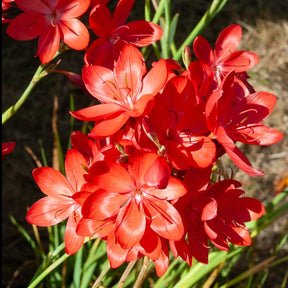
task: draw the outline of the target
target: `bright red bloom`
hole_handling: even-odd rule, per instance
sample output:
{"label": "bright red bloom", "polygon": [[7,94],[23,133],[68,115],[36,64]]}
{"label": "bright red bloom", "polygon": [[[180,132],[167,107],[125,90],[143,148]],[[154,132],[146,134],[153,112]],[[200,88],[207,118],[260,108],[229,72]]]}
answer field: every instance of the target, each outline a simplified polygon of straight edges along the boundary
{"label": "bright red bloom", "polygon": [[109,263],[112,268],[117,268],[125,262],[133,261],[144,256],[146,256],[154,262],[156,271],[158,277],[162,276],[167,270],[169,263],[169,253],[167,244],[164,238],[160,237],[147,225],[146,225],[144,234],[139,242],[134,246],[130,248],[123,248],[120,244],[115,234],[116,215],[111,218],[99,221],[98,220],[82,218],[79,223],[76,230],[76,234],[86,237],[95,237],[100,238],[107,242],[107,256]]}
{"label": "bright red bloom", "polygon": [[218,248],[225,251],[229,250],[228,241],[236,245],[247,246],[251,244],[251,239],[248,230],[245,225],[246,222],[253,221],[261,217],[265,212],[265,208],[258,200],[248,197],[239,197],[244,195],[244,191],[240,190],[241,183],[230,179],[217,182],[211,186],[208,186],[210,181],[211,167],[204,169],[197,169],[193,168],[188,171],[185,176],[185,182],[188,189],[188,193],[178,200],[174,205],[180,213],[182,217],[186,235],[179,241],[170,241],[170,248],[176,258],[179,254],[190,266],[192,262],[192,257],[203,263],[208,263],[208,249],[209,251],[208,239]]}
{"label": "bright red bloom", "polygon": [[18,7],[24,11],[24,12],[13,19],[7,29],[7,34],[14,39],[22,41],[29,40],[39,37],[38,46],[38,53],[41,63],[49,63],[57,53],[61,38],[71,49],[80,50],[86,48],[89,42],[89,33],[84,24],[76,18],[85,13],[89,6],[91,0],[43,0],[15,0]]}
{"label": "bright red bloom", "polygon": [[120,50],[124,44],[129,43],[139,47],[147,46],[159,40],[162,36],[163,32],[160,26],[151,22],[140,20],[135,21],[125,24],[135,0],[120,0],[115,9],[112,18],[108,8],[102,4],[96,5],[91,11],[89,21],[90,26],[93,32],[100,38],[96,40],[89,46],[85,55],[85,64],[92,64],[104,66],[108,68],[112,68],[115,60],[117,60]]}
{"label": "bright red bloom", "polygon": [[13,142],[2,142],[2,160],[4,159],[5,155],[9,154],[10,153],[14,150],[16,144],[13,140]]}
{"label": "bright red bloom", "polygon": [[155,97],[155,103],[151,112],[148,116],[148,120],[155,132],[161,145],[165,147],[169,161],[176,169],[183,170],[188,169],[189,166],[205,168],[213,163],[216,151],[215,144],[205,135],[209,134],[206,124],[204,113],[204,105],[197,105],[196,92],[192,82],[188,78],[179,76],[171,79],[165,86],[164,90]]}
{"label": "bright red bloom", "polygon": [[185,173],[184,181],[189,192],[179,199],[174,205],[179,212],[183,220],[185,233],[180,241],[170,241],[170,248],[174,256],[176,257],[180,256],[190,267],[192,264],[192,256],[198,261],[208,265],[208,251],[209,253],[208,237],[205,232],[204,228],[204,224],[201,218],[202,211],[204,206],[207,202],[205,199],[205,192],[210,182],[210,179],[212,166],[202,169],[190,167],[186,174]]}
{"label": "bright red bloom", "polygon": [[210,96],[206,104],[206,111],[207,125],[212,133],[211,137],[216,139],[223,147],[233,162],[241,169],[248,174],[254,176],[262,176],[263,172],[252,167],[248,160],[235,144],[235,141],[256,145],[271,145],[277,143],[283,138],[283,134],[277,130],[263,125],[262,121],[271,114],[276,102],[276,96],[265,92],[261,92],[250,94],[235,103],[234,102],[234,73],[230,72],[224,79],[219,89],[213,92]]}
{"label": "bright red bloom", "polygon": [[[184,230],[181,217],[177,211],[169,202],[182,196],[186,193],[186,188],[183,183],[179,180],[170,176],[170,168],[165,159],[159,156],[155,153],[146,153],[129,158],[128,170],[120,165],[109,163],[105,173],[103,173],[103,166],[97,163],[93,165],[89,171],[90,177],[93,177],[94,184],[99,190],[92,193],[83,204],[82,212],[84,218],[93,219],[99,221],[105,221],[109,220],[115,223],[114,228],[115,237],[123,249],[129,249],[140,244],[141,248],[147,246],[153,247],[152,251],[154,256],[148,256],[153,260],[158,257],[161,249],[161,245],[155,245],[156,242],[151,243],[146,236],[153,234],[155,238],[161,237],[172,240],[178,240],[182,237]],[[142,254],[149,250],[143,248]]]}
{"label": "bright red bloom", "polygon": [[90,193],[81,190],[82,185],[86,182],[83,176],[87,172],[82,168],[87,166],[85,158],[77,151],[72,149],[67,151],[65,162],[66,179],[59,171],[49,167],[44,167],[33,169],[33,176],[41,191],[48,196],[43,198],[32,205],[27,214],[26,217],[27,222],[39,226],[51,226],[59,223],[68,218],[64,239],[65,243],[65,249],[67,254],[73,254],[77,252],[83,244],[84,237],[76,235],[76,228],[82,216],[81,211],[81,206],[84,200]]}
{"label": "bright red bloom", "polygon": [[103,104],[96,105],[73,112],[69,112],[76,118],[85,121],[95,121],[95,126],[89,134],[90,137],[104,137],[109,136],[117,132],[127,121],[131,117],[135,118],[145,116],[151,109],[153,105],[154,97],[165,84],[167,77],[167,70],[166,63],[163,59],[156,63],[150,71],[146,74],[146,66],[142,55],[136,47],[127,44],[123,48],[116,64],[113,70],[100,66],[92,65],[84,67],[82,75],[85,86],[91,94]]}
{"label": "bright red bloom", "polygon": [[101,148],[99,142],[91,139],[80,131],[73,131],[71,135],[71,142],[72,148],[78,151],[83,155],[87,162],[87,167],[88,167],[92,166],[95,162],[104,160],[104,155],[100,152]]}
{"label": "bright red bloom", "polygon": [[230,25],[221,32],[216,42],[215,46],[213,51],[210,45],[206,39],[200,36],[196,37],[193,43],[193,51],[203,67],[208,77],[212,77],[219,85],[224,76],[231,71],[235,71],[235,73],[244,72],[250,69],[256,65],[259,61],[259,57],[255,54],[251,52],[247,51],[235,51],[239,45],[242,35],[242,30],[240,25]]}
{"label": "bright red bloom", "polygon": [[256,199],[248,197],[241,197],[245,192],[237,188],[241,186],[240,182],[233,180],[222,180],[224,181],[217,182],[208,189],[205,194],[207,200],[208,200],[202,211],[201,220],[204,221],[204,229],[211,242],[218,248],[225,251],[229,250],[228,241],[236,245],[245,246],[249,246],[251,243],[249,232],[244,223],[258,219],[265,213],[265,209],[261,202]]}

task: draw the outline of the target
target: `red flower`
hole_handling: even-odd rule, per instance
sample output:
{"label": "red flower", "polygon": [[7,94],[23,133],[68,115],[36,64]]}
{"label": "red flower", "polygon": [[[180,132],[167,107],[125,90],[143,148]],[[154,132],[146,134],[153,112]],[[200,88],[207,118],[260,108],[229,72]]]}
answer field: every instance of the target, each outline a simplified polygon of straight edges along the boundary
{"label": "red flower", "polygon": [[163,32],[160,26],[148,21],[140,20],[135,21],[125,24],[126,21],[131,10],[135,0],[120,0],[114,11],[112,19],[109,9],[103,4],[96,5],[91,11],[89,21],[90,26],[93,32],[100,38],[96,40],[89,46],[85,55],[85,60],[86,64],[94,64],[104,66],[108,68],[112,68],[115,60],[117,60],[120,50],[125,43],[129,43],[139,47],[147,46],[159,40],[162,36]]}
{"label": "red flower", "polygon": [[2,162],[4,159],[5,155],[9,154],[10,153],[14,150],[16,144],[13,140],[13,142],[2,142]]}
{"label": "red flower", "polygon": [[237,166],[248,174],[254,176],[262,176],[263,172],[252,167],[248,160],[240,150],[236,146],[234,142],[239,141],[247,144],[260,145],[271,145],[277,143],[283,138],[283,134],[277,130],[263,125],[262,121],[271,114],[276,102],[276,96],[265,92],[261,92],[250,94],[238,101],[233,106],[234,98],[234,73],[230,72],[224,79],[219,89],[212,93],[206,104],[206,111],[207,125],[212,133],[211,137],[216,139],[224,148],[231,159]]}
{"label": "red flower", "polygon": [[[89,171],[90,177],[94,175],[93,180],[98,190],[92,193],[83,204],[82,212],[84,218],[93,219],[99,221],[105,221],[110,219],[115,222],[114,231],[117,240],[123,249],[129,249],[139,245],[142,247],[146,245],[153,246],[153,257],[150,255],[153,260],[158,256],[162,246],[156,245],[149,243],[147,236],[153,234],[156,238],[161,237],[172,240],[179,240],[182,236],[184,232],[181,218],[178,212],[168,201],[179,198],[186,193],[186,189],[180,180],[170,177],[170,169],[165,159],[159,156],[155,153],[146,153],[133,157],[129,157],[128,171],[122,166],[115,164],[108,164],[109,170],[103,174],[103,166],[93,165],[90,170],[96,169],[95,173]],[[142,254],[149,250],[143,248]]]}
{"label": "red flower", "polygon": [[257,55],[251,52],[247,51],[236,51],[241,39],[242,35],[242,30],[240,25],[230,25],[221,32],[216,42],[215,46],[213,51],[210,45],[206,39],[200,36],[196,37],[193,43],[193,50],[196,56],[202,65],[204,69],[208,76],[211,75],[219,85],[224,76],[231,71],[235,71],[235,73],[241,72],[245,72],[253,67],[258,63],[259,59]]}
{"label": "red flower", "polygon": [[101,148],[99,142],[91,139],[80,131],[73,131],[71,135],[71,142],[72,148],[78,151],[83,155],[87,162],[87,167],[91,167],[93,163],[104,160],[104,155],[100,152]]}
{"label": "red flower", "polygon": [[155,97],[155,103],[151,112],[148,116],[150,124],[153,127],[161,145],[165,147],[169,161],[176,169],[183,170],[188,169],[189,166],[205,168],[210,165],[214,161],[216,149],[214,144],[206,135],[210,133],[206,125],[203,105],[197,105],[196,92],[194,87],[191,81],[185,77],[178,76],[171,79],[164,88],[163,92]]}
{"label": "red flower", "polygon": [[71,49],[80,50],[86,48],[89,42],[89,33],[84,24],[76,18],[85,13],[89,6],[91,0],[44,0],[46,1],[38,0],[15,0],[17,6],[24,11],[24,12],[13,19],[7,29],[8,36],[20,41],[31,40],[39,36],[38,47],[38,53],[41,63],[49,63],[57,53],[61,38]]}
{"label": "red flower", "polygon": [[192,256],[198,261],[208,265],[208,251],[209,253],[208,237],[205,232],[204,228],[204,224],[201,218],[202,211],[204,206],[207,202],[205,198],[205,193],[210,181],[211,172],[212,166],[202,169],[190,167],[186,174],[185,173],[184,181],[189,192],[179,199],[174,205],[179,212],[183,220],[185,233],[180,241],[170,241],[170,248],[174,256],[176,257],[180,256],[190,267],[192,264]]}
{"label": "red flower", "polygon": [[236,245],[247,246],[251,244],[251,240],[249,232],[244,223],[258,219],[265,213],[265,208],[258,200],[248,197],[240,197],[245,192],[237,188],[241,186],[240,182],[233,180],[223,180],[209,187],[205,194],[207,202],[203,209],[201,219],[204,223],[204,229],[211,242],[218,248],[225,251],[229,250],[228,241]]}
{"label": "red flower", "polygon": [[77,252],[83,244],[84,237],[76,235],[76,227],[82,216],[81,211],[81,206],[84,200],[90,193],[81,191],[81,187],[85,182],[83,175],[87,172],[82,168],[87,166],[86,161],[82,155],[77,150],[68,150],[65,161],[65,168],[67,180],[59,171],[49,167],[44,167],[33,169],[33,176],[41,191],[48,196],[43,198],[32,205],[26,216],[26,220],[30,223],[39,226],[51,226],[59,223],[68,218],[64,239],[66,252],[68,254],[73,254]]}
{"label": "red flower", "polygon": [[83,67],[83,80],[88,91],[97,99],[104,104],[97,105],[79,110],[75,112],[69,112],[76,118],[85,121],[95,121],[95,125],[89,136],[95,138],[109,136],[117,132],[127,121],[131,117],[142,117],[149,112],[153,104],[154,97],[166,82],[167,74],[166,62],[163,59],[156,63],[152,69],[146,75],[146,66],[142,55],[137,48],[127,44],[123,48],[116,64],[113,70],[100,66],[91,65]]}

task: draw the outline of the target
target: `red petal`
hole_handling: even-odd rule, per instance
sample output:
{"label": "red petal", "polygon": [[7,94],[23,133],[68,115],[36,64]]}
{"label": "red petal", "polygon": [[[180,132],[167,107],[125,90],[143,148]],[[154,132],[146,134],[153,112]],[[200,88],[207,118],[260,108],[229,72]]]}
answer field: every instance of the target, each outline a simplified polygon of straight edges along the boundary
{"label": "red petal", "polygon": [[257,125],[259,126],[254,126],[250,128],[246,128],[240,129],[237,130],[237,133],[229,132],[229,136],[235,141],[237,141],[251,145],[262,145],[260,146],[268,145],[272,145],[282,140],[284,136],[283,133],[275,129],[262,125]]}
{"label": "red petal", "polygon": [[204,228],[207,235],[212,243],[219,249],[225,251],[229,251],[228,240],[226,236],[223,232],[222,230],[223,228],[222,221],[221,223],[217,217],[215,220],[205,221],[204,224]]}
{"label": "red petal", "polygon": [[120,26],[124,24],[126,21],[134,4],[134,1],[136,0],[120,0],[117,5],[115,9],[113,14],[112,27],[115,28]]}
{"label": "red petal", "polygon": [[81,236],[86,237],[93,237],[102,238],[106,237],[112,233],[114,234],[114,225],[113,221],[109,219],[105,221],[100,221],[92,219],[88,219],[82,218],[79,223],[76,229],[76,233]]}
{"label": "red petal", "polygon": [[205,107],[207,121],[207,125],[212,132],[213,132],[215,128],[220,124],[227,122],[231,119],[231,114],[232,106],[234,98],[234,77],[235,73],[233,71],[227,75],[222,81],[221,86],[209,96],[208,100]]}
{"label": "red petal", "polygon": [[94,141],[90,138],[81,132],[79,131],[75,131],[71,133],[71,141],[72,147],[80,152],[85,158],[89,167],[94,163],[94,162],[103,160],[104,158],[103,154],[99,151],[100,149],[98,141]]}
{"label": "red petal", "polygon": [[60,32],[60,36],[67,45],[73,49],[77,50],[81,50],[86,48],[88,46],[89,40],[89,33],[85,25],[77,19],[73,19],[65,20],[63,18],[59,24]]}
{"label": "red petal", "polygon": [[45,31],[42,31],[41,35],[40,35],[38,43],[38,53],[41,63],[45,64],[46,63],[50,62],[56,54],[57,53],[60,42],[60,33],[57,24],[54,28],[51,24]]}
{"label": "red petal", "polygon": [[248,70],[255,66],[259,61],[259,57],[254,53],[247,51],[239,51],[235,52],[227,59],[225,61],[221,66],[221,70],[229,72],[233,70],[236,74],[237,73],[243,72]]}
{"label": "red petal", "polygon": [[227,205],[223,211],[222,212],[234,221],[238,223],[242,223],[256,220],[262,216],[265,212],[265,209],[262,203],[256,199],[255,199],[248,197],[244,197],[242,198],[238,198],[236,203],[236,201],[235,200],[235,205]]}
{"label": "red petal", "polygon": [[203,226],[199,220],[196,220],[200,223],[197,223],[193,229],[196,229],[191,233],[188,232],[188,237],[189,247],[191,250],[192,256],[198,261],[205,264],[208,264],[208,252],[209,254],[208,238],[204,230]]}
{"label": "red petal", "polygon": [[79,192],[75,192],[77,193],[73,194],[72,199],[76,202],[81,206],[83,206],[84,201],[88,198],[87,197],[91,195],[91,192],[83,191]]}
{"label": "red petal", "polygon": [[17,16],[12,20],[7,28],[7,34],[14,39],[22,41],[29,40],[31,40],[39,36],[42,32],[44,27],[44,23],[41,17],[27,13],[23,13]]}
{"label": "red petal", "polygon": [[63,16],[61,17],[66,19],[69,18],[75,18],[80,16],[86,12],[90,4],[90,0],[80,0],[82,1],[76,0],[59,0],[57,4],[56,9],[59,14]]}
{"label": "red petal", "polygon": [[53,198],[48,196],[41,199],[34,203],[31,207],[27,213],[26,217],[26,221],[34,225],[47,227],[45,226],[51,226],[59,223],[68,218],[71,213],[72,213],[74,209],[73,205],[76,203],[74,201],[69,203],[69,197],[65,202],[61,197]]}
{"label": "red petal", "polygon": [[141,91],[141,95],[150,94],[155,96],[163,87],[165,84],[167,80],[168,74],[167,64],[163,58],[156,63],[155,62],[152,68],[145,76],[143,80],[143,86]]}
{"label": "red petal", "polygon": [[196,167],[202,168],[206,168],[212,164],[215,158],[216,152],[216,148],[214,142],[212,142],[209,138],[204,136],[200,137],[191,137],[191,141],[193,144],[193,141],[198,142],[193,145],[190,146],[187,150],[190,162],[189,162],[191,166]]}
{"label": "red petal", "polygon": [[89,23],[92,30],[98,37],[102,37],[110,34],[112,22],[111,14],[109,10],[105,5],[101,4],[99,4],[92,9],[90,13],[89,19]]}
{"label": "red petal", "polygon": [[223,146],[228,155],[235,164],[241,169],[248,174],[252,176],[263,176],[264,172],[260,170],[258,170],[252,167],[251,164],[241,151],[236,147],[234,143],[227,135],[223,127],[220,126],[217,131],[217,139]]}
{"label": "red petal", "polygon": [[186,173],[184,179],[184,181],[187,186],[189,191],[196,191],[194,192],[201,190],[206,189],[210,181],[210,180],[212,169],[211,165],[210,167],[205,168],[203,169],[191,167],[189,169]]}
{"label": "red petal", "polygon": [[143,201],[143,207],[145,210],[145,215],[152,219],[150,226],[158,235],[172,241],[177,241],[181,239],[183,235],[184,231],[184,227],[183,226],[181,217],[178,212],[171,204],[166,201],[150,197],[147,195]]}
{"label": "red petal", "polygon": [[215,199],[211,199],[203,208],[202,214],[201,216],[201,220],[204,221],[210,220],[216,217],[217,215],[218,209],[217,201]]}
{"label": "red petal", "polygon": [[144,47],[149,45],[157,41],[162,37],[163,33],[163,31],[161,27],[154,23],[142,20],[137,20],[126,24],[120,27],[113,31],[113,35],[116,39],[118,37],[125,41],[138,47]]}
{"label": "red petal", "polygon": [[214,54],[212,49],[209,43],[206,39],[201,36],[197,36],[194,41],[193,44],[193,50],[195,54],[199,61],[207,65],[209,65],[212,63],[214,63]]}
{"label": "red petal", "polygon": [[[157,157],[153,162],[151,160],[150,165],[150,166],[146,171],[144,175],[144,181],[147,185],[161,189],[165,189],[167,185],[170,178],[170,175],[171,171],[169,166],[165,158],[161,157]],[[153,160],[153,157],[145,157],[145,161],[147,161],[152,158]],[[147,156],[152,155],[150,156],[154,156],[152,154],[148,154]]]}
{"label": "red petal", "polygon": [[[145,181],[144,176],[151,166],[159,157],[159,155],[155,153],[145,153],[140,155],[138,155],[130,158],[130,165],[128,165],[128,169],[129,173],[133,178],[136,182],[136,186],[139,187],[146,184],[146,181],[148,181],[147,176]],[[152,187],[154,183],[156,185],[160,184],[157,181],[157,179],[151,180],[155,180],[156,182],[157,183],[153,182]],[[165,177],[167,177],[166,174]],[[170,176],[170,171],[169,174]]]}
{"label": "red petal", "polygon": [[80,249],[83,244],[85,237],[80,236],[76,234],[76,228],[80,218],[79,212],[75,211],[69,217],[66,225],[65,236],[64,234],[65,249],[66,253],[70,255],[74,254]]}
{"label": "red petal", "polygon": [[65,160],[65,168],[66,176],[67,178],[74,190],[76,192],[80,191],[82,186],[86,182],[83,175],[88,173],[83,169],[88,166],[87,165],[86,159],[84,157],[81,153],[76,150],[72,149],[68,149]]}
{"label": "red petal", "polygon": [[159,258],[161,251],[162,246],[161,243],[160,237],[150,228],[146,225],[145,233],[144,234],[137,246],[137,250],[142,254],[153,260],[155,260]]}
{"label": "red petal", "polygon": [[220,33],[220,34],[216,42],[214,52],[215,50],[215,57],[217,58],[217,62],[220,63],[222,62],[228,57],[236,50],[239,45],[242,35],[242,29],[240,25],[231,25],[227,27]]}
{"label": "red petal", "polygon": [[[58,171],[52,168],[48,167],[41,167],[33,170],[32,174],[37,184],[43,193],[49,196],[54,197],[58,197],[59,195],[68,196],[72,196],[75,192],[74,190],[66,178]],[[67,197],[64,198],[68,199]]]}
{"label": "red petal", "polygon": [[122,49],[119,56],[117,62],[114,67],[114,76],[118,87],[120,88],[119,91],[122,95],[123,101],[122,99],[123,105],[128,97],[132,100],[132,103],[135,103],[138,99],[140,90],[142,86],[142,78],[146,71],[146,68],[143,56],[138,49],[131,45],[126,44]]}
{"label": "red petal", "polygon": [[140,97],[136,104],[134,105],[133,110],[129,113],[130,117],[136,117],[134,118],[141,117],[142,117],[148,114],[151,110],[153,106],[154,102],[154,97],[155,96],[147,94],[149,95],[144,95]]}
{"label": "red petal", "polygon": [[74,112],[70,111],[70,114],[77,119],[84,121],[96,121],[100,120],[104,118],[104,119],[110,116],[117,115],[123,110],[119,105],[111,103],[107,104],[100,104],[91,106]]}
{"label": "red petal", "polygon": [[205,192],[206,196],[211,198],[218,199],[222,198],[223,197],[228,197],[228,195],[233,195],[233,197],[238,197],[243,194],[244,194],[244,190],[236,189],[242,186],[241,183],[235,180],[229,179],[224,179],[226,180],[219,181],[210,186],[209,187]]}
{"label": "red petal", "polygon": [[101,220],[105,220],[109,218],[118,213],[121,206],[125,204],[131,196],[126,194],[110,193],[104,190],[100,190],[95,192],[88,196],[82,207],[82,211],[83,217],[90,219]]}
{"label": "red petal", "polygon": [[173,200],[179,198],[187,193],[187,189],[183,182],[180,180],[173,177],[172,176],[169,180],[168,184],[165,189],[152,189],[145,192],[149,194],[151,194],[149,195],[165,200],[169,200],[167,201]]}
{"label": "red petal", "polygon": [[12,142],[2,142],[2,156],[11,153],[14,149],[16,144],[13,140]]}
{"label": "red petal", "polygon": [[[103,37],[96,40],[90,45],[89,46],[84,57],[84,60],[87,65],[91,65],[89,64],[103,66],[112,70],[114,66],[114,62],[118,59],[119,53],[118,45],[111,43],[109,39],[107,37]],[[120,40],[116,43],[118,43],[122,40]]]}
{"label": "red petal", "polygon": [[[100,101],[104,103],[116,103],[118,104],[123,103],[121,93],[115,82],[114,76],[111,70],[101,66],[90,65],[84,67],[82,71],[82,75],[84,83],[89,92]],[[122,87],[124,86],[119,86]]]}
{"label": "red petal", "polygon": [[124,112],[120,113],[119,114],[114,116],[115,115],[108,117],[111,119],[104,120],[98,123],[97,124],[96,122],[94,127],[88,135],[92,138],[103,137],[111,136],[120,130],[128,120],[129,118],[128,113]]}
{"label": "red petal", "polygon": [[156,271],[157,276],[160,277],[164,275],[168,268],[169,264],[169,251],[166,243],[165,240],[161,239],[162,244],[162,248],[161,253],[158,259],[154,261],[154,263]]}
{"label": "red petal", "polygon": [[254,93],[247,96],[237,103],[236,103],[231,112],[231,115],[233,115],[233,122],[239,124],[243,122],[243,127],[249,124],[253,124],[261,122],[263,120],[271,114],[275,106],[277,100],[276,95],[265,92],[257,92],[259,93]]}
{"label": "red petal", "polygon": [[[15,0],[16,3],[19,8],[26,12],[28,12],[34,14],[42,15],[43,18],[45,14],[49,14],[51,11],[51,10],[48,5],[47,5],[42,1],[35,1],[19,0]],[[50,0],[49,2],[51,2]]]}
{"label": "red petal", "polygon": [[[231,242],[233,244],[243,246],[247,246],[251,245],[251,241],[252,243],[248,229],[246,227],[238,226],[230,226],[230,232],[228,236],[229,236],[229,242]],[[226,233],[226,231],[223,232]]]}
{"label": "red petal", "polygon": [[207,137],[204,136],[194,137],[184,135],[182,139],[180,144],[178,138],[172,141],[170,140],[163,142],[167,152],[168,159],[176,169],[183,170],[187,170],[191,166],[197,168],[205,168],[211,165],[215,158],[216,148],[214,143]]}
{"label": "red petal", "polygon": [[192,262],[192,255],[188,245],[184,238],[180,239],[182,240],[176,241],[170,241],[169,243],[170,249],[174,257],[177,258],[179,255],[191,268]]}
{"label": "red petal", "polygon": [[145,229],[146,222],[145,217],[143,213],[137,203],[134,197],[130,202],[119,210],[116,221],[116,237],[122,247],[126,249],[133,248],[141,239],[144,233]]}
{"label": "red petal", "polygon": [[118,267],[125,262],[128,251],[127,249],[123,249],[117,241],[113,232],[108,238],[107,241],[107,255],[111,268],[116,268]]}
{"label": "red petal", "polygon": [[[98,173],[98,176],[97,174],[97,170],[95,170],[95,176],[93,180],[94,183],[97,184],[101,188],[109,192],[113,193],[128,193],[134,191],[136,188],[135,184],[127,170],[121,166],[119,165],[115,164],[109,166],[110,170],[106,173],[106,172],[102,174]],[[100,170],[106,167],[98,163],[96,163],[91,167],[93,168],[98,166]]]}

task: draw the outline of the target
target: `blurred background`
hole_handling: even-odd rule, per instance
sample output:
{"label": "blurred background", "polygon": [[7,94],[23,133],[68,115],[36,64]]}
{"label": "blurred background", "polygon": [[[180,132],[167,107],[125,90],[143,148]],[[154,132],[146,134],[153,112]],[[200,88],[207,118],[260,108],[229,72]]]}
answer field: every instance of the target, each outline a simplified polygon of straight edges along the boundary
{"label": "blurred background", "polygon": [[[26,287],[39,265],[32,248],[11,222],[9,215],[13,215],[19,224],[33,237],[33,228],[24,220],[28,208],[43,195],[35,184],[31,172],[37,166],[29,150],[41,160],[41,151],[45,151],[49,166],[52,166],[53,146],[52,117],[54,97],[58,98],[57,123],[64,153],[68,145],[70,135],[69,98],[73,95],[76,110],[88,105],[91,99],[63,75],[52,73],[38,84],[23,106],[2,128],[2,142],[16,141],[16,147],[12,154],[8,155],[2,163],[2,287]],[[246,193],[260,200],[264,205],[287,186],[288,178],[288,142],[287,138],[288,124],[288,2],[280,0],[244,0],[240,1],[230,0],[202,34],[213,46],[218,35],[229,24],[240,24],[243,29],[243,37],[239,49],[255,52],[260,58],[259,64],[249,72],[250,82],[257,91],[265,91],[275,94],[278,98],[275,110],[266,122],[270,126],[284,132],[284,139],[279,143],[271,147],[245,146],[241,147],[255,168],[265,170],[265,177],[253,178],[233,167],[236,179],[242,183]],[[37,52],[37,40],[23,42],[13,40],[6,35],[7,24],[2,24],[2,112],[15,103],[26,87],[39,64],[39,59],[34,57]],[[206,0],[172,0],[172,14],[180,13],[176,42],[181,43],[202,17],[211,2]],[[257,263],[270,257],[281,233],[287,233],[287,213],[257,235],[253,243],[252,260]],[[81,74],[84,52],[67,51],[61,56],[62,60],[57,68],[71,71]],[[270,269],[264,288],[280,288],[284,275],[288,269],[288,262]],[[130,19],[144,19],[143,1],[136,1]],[[249,267],[249,263],[245,259],[237,264],[232,272],[231,278]],[[46,228],[39,228],[40,234],[45,246],[48,234]],[[277,254],[280,257],[288,254],[287,242]],[[74,130],[80,129],[82,123],[75,121]]]}

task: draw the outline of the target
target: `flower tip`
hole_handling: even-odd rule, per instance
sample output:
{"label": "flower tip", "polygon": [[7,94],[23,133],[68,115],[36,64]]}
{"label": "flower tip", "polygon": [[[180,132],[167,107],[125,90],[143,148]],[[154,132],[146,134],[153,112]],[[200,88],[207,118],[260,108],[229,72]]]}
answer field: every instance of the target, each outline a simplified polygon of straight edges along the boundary
{"label": "flower tip", "polygon": [[187,45],[186,45],[183,51],[182,56],[183,62],[186,68],[187,70],[189,66],[192,61],[192,55],[190,47]]}

